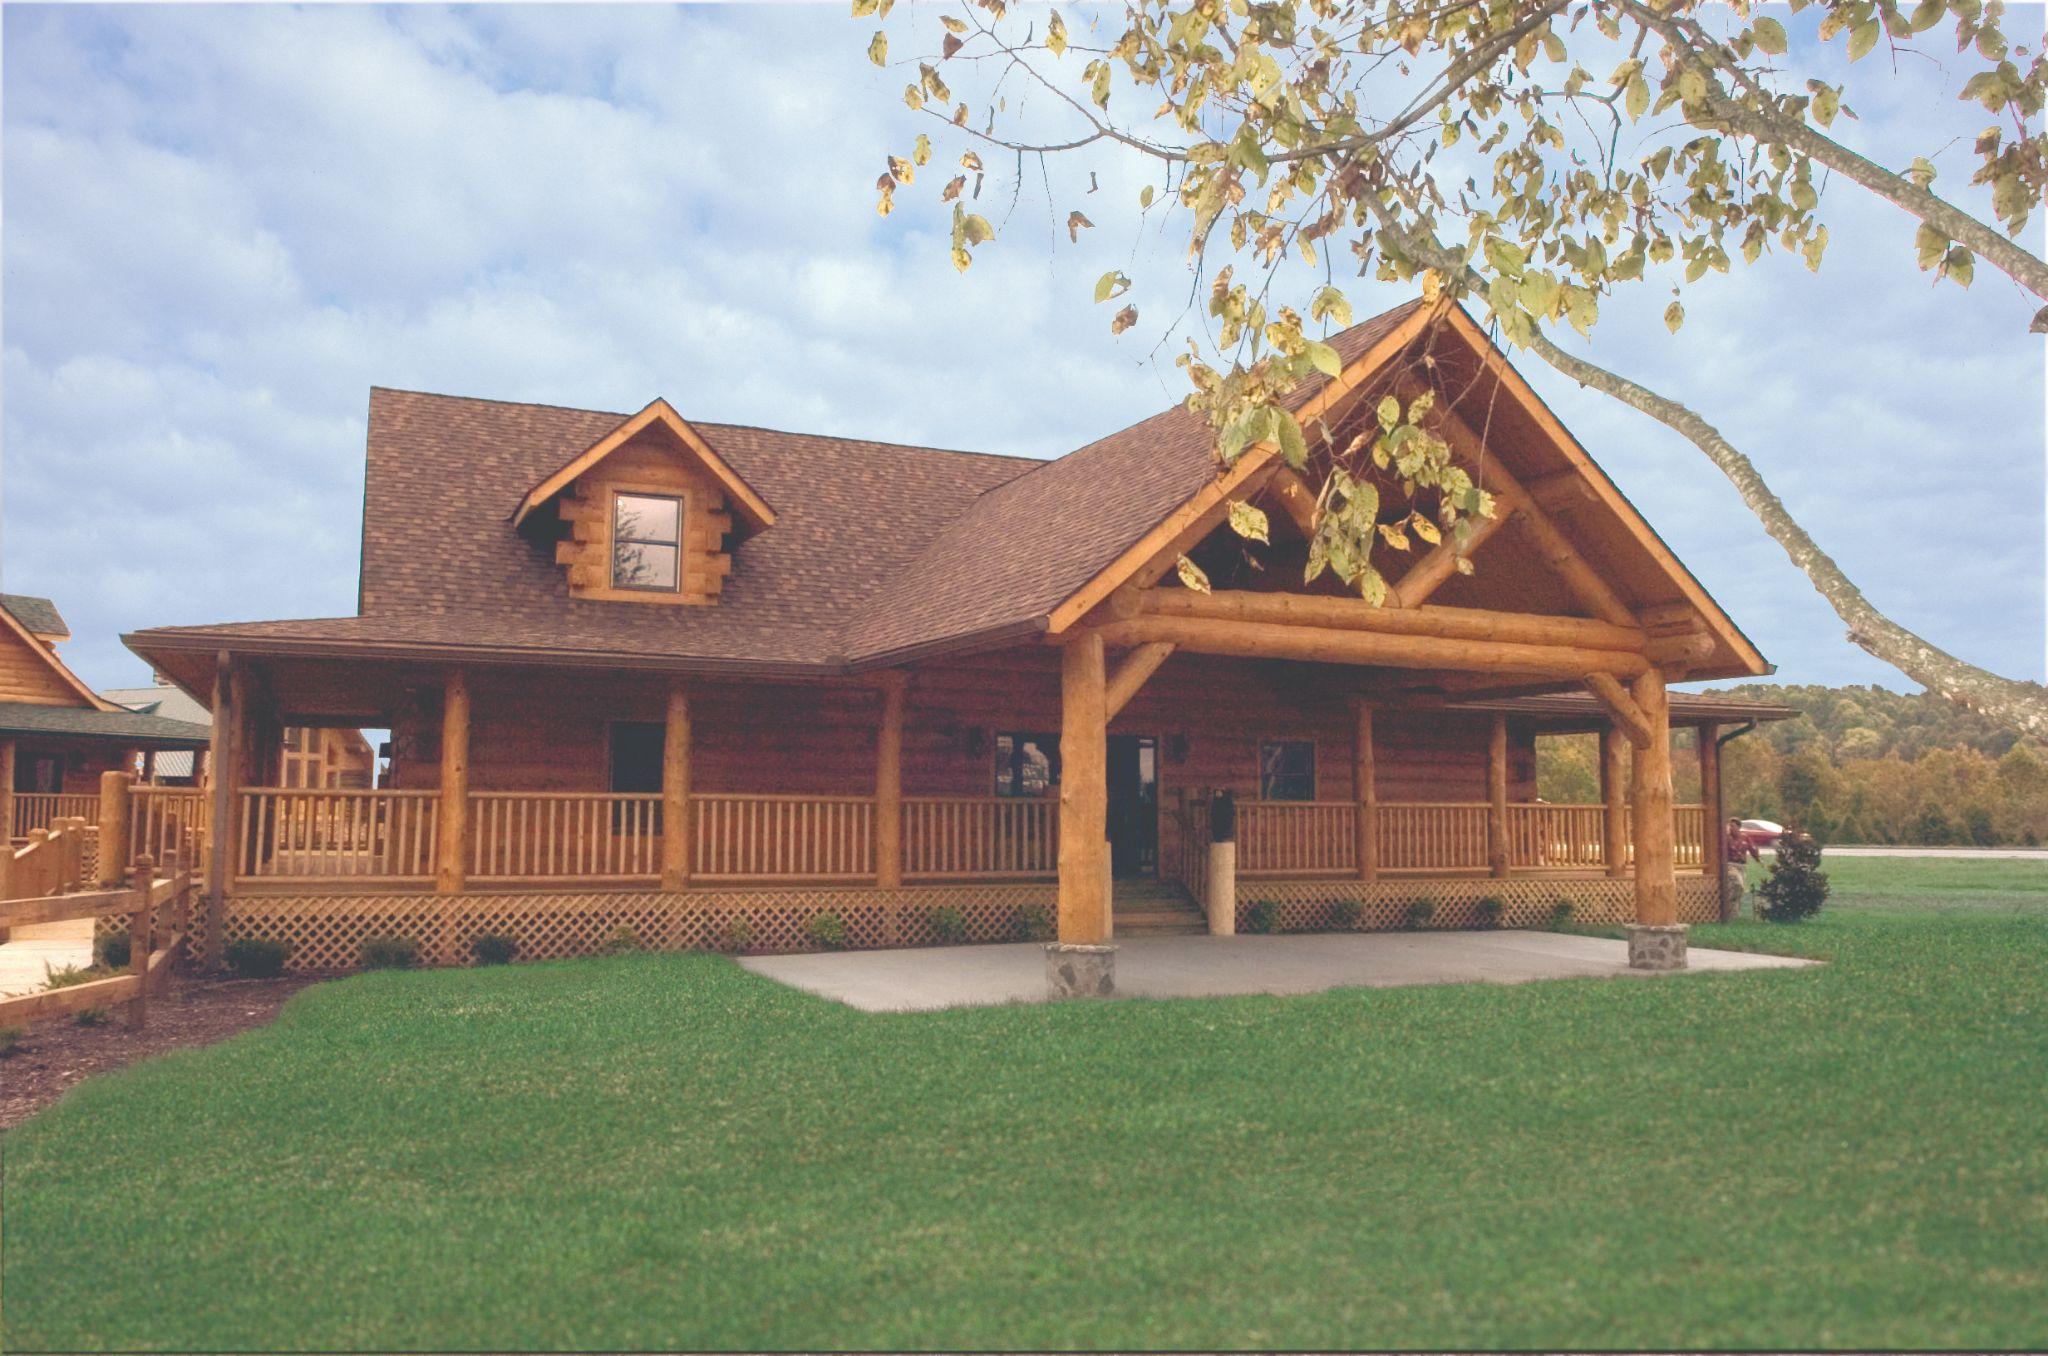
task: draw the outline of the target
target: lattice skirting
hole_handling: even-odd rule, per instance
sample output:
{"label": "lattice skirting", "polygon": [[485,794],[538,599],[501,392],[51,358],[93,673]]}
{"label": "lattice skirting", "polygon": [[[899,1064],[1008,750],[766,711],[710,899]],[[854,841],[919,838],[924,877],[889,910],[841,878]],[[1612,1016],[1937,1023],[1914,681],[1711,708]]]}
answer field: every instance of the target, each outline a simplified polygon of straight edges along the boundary
{"label": "lattice skirting", "polygon": [[[1434,905],[1426,927],[1462,930],[1479,925],[1478,902],[1491,897],[1503,904],[1497,927],[1541,927],[1549,924],[1559,903],[1570,902],[1574,923],[1620,923],[1634,920],[1634,883],[1626,878],[1515,878],[1394,879],[1367,884],[1353,880],[1240,880],[1238,888],[1238,929],[1245,931],[1251,904],[1265,899],[1280,904],[1279,931],[1318,931],[1333,927],[1330,904],[1351,899],[1363,905],[1357,927],[1368,931],[1406,927],[1412,904],[1426,900]],[[1678,921],[1689,923],[1717,921],[1720,912],[1715,882],[1697,874],[1677,878]]]}
{"label": "lattice skirting", "polygon": [[1036,905],[1051,918],[1057,896],[1051,883],[905,887],[895,891],[856,888],[802,887],[673,893],[654,891],[476,894],[446,897],[429,894],[290,896],[230,900],[225,926],[226,939],[269,938],[289,945],[288,968],[306,971],[348,970],[359,965],[362,943],[374,937],[407,937],[419,946],[422,964],[467,965],[475,937],[494,934],[516,939],[518,960],[536,960],[590,954],[620,947],[770,953],[821,949],[809,931],[812,919],[830,911],[843,922],[848,949],[930,945],[939,942],[932,915],[947,907],[960,912],[966,943],[1024,940],[1023,910]]}

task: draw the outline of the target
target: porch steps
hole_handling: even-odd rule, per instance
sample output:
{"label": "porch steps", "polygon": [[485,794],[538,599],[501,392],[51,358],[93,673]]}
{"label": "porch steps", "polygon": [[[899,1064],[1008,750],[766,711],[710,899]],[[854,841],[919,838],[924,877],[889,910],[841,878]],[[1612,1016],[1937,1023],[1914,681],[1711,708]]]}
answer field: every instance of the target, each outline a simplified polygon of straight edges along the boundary
{"label": "porch steps", "polygon": [[1120,938],[1203,935],[1208,933],[1207,918],[1179,886],[1167,882],[1140,880],[1117,880],[1113,888],[1113,924],[1115,936]]}

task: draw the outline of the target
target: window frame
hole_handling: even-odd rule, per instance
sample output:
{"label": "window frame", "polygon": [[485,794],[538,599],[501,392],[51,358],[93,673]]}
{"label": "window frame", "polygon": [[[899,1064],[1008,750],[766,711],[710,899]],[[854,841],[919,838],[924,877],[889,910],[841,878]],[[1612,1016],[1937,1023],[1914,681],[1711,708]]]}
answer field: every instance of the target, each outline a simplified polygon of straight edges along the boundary
{"label": "window frame", "polygon": [[[1289,736],[1260,736],[1256,752],[1256,774],[1260,801],[1293,804],[1314,803],[1319,797],[1319,783],[1320,765],[1318,742],[1314,737]],[[1286,745],[1304,746],[1308,752],[1308,757],[1306,794],[1301,797],[1268,795],[1267,753],[1270,748]],[[1281,774],[1291,776],[1301,774]]]}
{"label": "window frame", "polygon": [[[628,486],[616,486],[611,490],[608,528],[607,579],[609,589],[631,593],[662,595],[679,594],[683,589],[685,570],[683,543],[687,534],[687,493],[678,489],[641,489]],[[675,509],[675,540],[666,541],[657,538],[625,537],[620,536],[620,500],[628,498],[673,502]],[[669,549],[674,553],[674,581],[669,585],[639,584],[621,581],[618,574],[619,552],[621,544]]]}
{"label": "window frame", "polygon": [[[1058,732],[1024,729],[996,729],[991,739],[990,785],[992,797],[1007,800],[1027,800],[1042,799],[1060,787],[1062,770]],[[1038,745],[1045,754],[1047,761],[1047,782],[1043,791],[1027,792],[1018,788],[1021,777],[1013,777],[1013,788],[1007,792],[1002,789],[1004,766],[1002,747],[1005,738],[1013,740],[1013,748],[1022,743],[1028,742]]]}

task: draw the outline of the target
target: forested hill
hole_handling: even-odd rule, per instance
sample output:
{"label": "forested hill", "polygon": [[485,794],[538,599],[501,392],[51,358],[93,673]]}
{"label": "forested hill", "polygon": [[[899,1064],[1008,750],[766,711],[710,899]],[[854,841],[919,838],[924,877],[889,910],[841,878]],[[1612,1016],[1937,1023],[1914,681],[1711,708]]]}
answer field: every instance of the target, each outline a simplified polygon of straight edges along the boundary
{"label": "forested hill", "polygon": [[[2048,843],[2048,751],[1940,697],[1861,686],[1752,684],[1712,691],[1738,692],[1747,699],[1779,701],[1802,712],[1794,719],[1767,724],[1725,745],[1724,802],[1730,815],[1763,818],[1808,828],[1825,843],[2004,846]],[[1554,802],[1585,802],[1598,797],[1597,759],[1591,735],[1538,740],[1539,795]],[[1696,759],[1688,735],[1680,737],[1674,767],[1677,798],[1690,803],[1700,795]]]}
{"label": "forested hill", "polygon": [[2014,733],[1951,701],[1931,693],[1906,694],[1871,686],[1828,687],[1815,685],[1746,684],[1739,687],[1705,689],[1748,699],[1781,702],[1802,712],[1799,718],[1769,725],[1762,734],[1780,754],[1789,754],[1815,741],[1832,756],[1844,758],[1880,758],[1893,754],[1908,762],[1933,749],[1970,749],[1994,759],[2002,758],[2019,739]]}

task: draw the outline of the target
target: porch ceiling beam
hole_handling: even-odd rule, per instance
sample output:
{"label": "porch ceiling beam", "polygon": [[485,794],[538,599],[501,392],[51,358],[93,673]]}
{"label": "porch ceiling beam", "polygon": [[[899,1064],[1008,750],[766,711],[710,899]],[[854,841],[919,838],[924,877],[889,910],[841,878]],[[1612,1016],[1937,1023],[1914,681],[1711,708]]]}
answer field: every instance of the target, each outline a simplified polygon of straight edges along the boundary
{"label": "porch ceiling beam", "polygon": [[1649,741],[1651,733],[1649,718],[1637,705],[1625,687],[1612,674],[1587,674],[1585,680],[1586,687],[1605,710],[1617,728],[1624,733],[1633,747],[1642,749]]}
{"label": "porch ceiling beam", "polygon": [[1497,500],[1495,514],[1490,518],[1479,520],[1461,543],[1453,537],[1445,539],[1417,560],[1388,591],[1387,602],[1392,608],[1418,608],[1444,583],[1456,573],[1459,559],[1468,559],[1516,514],[1517,504],[1504,500]]}
{"label": "porch ceiling beam", "polygon": [[1142,610],[1151,615],[1269,623],[1443,638],[1563,646],[1582,649],[1641,652],[1648,640],[1643,629],[1581,618],[1434,606],[1406,608],[1375,607],[1360,598],[1227,590],[1203,594],[1188,589],[1155,589],[1142,595]]}
{"label": "porch ceiling beam", "polygon": [[[1498,460],[1458,413],[1443,406],[1443,430],[1458,459],[1477,473],[1476,481],[1495,495],[1496,500],[1513,506],[1520,530],[1576,597],[1596,617],[1619,625],[1636,625],[1635,615],[1599,572],[1590,565],[1532,495]],[[1421,389],[1408,384],[1403,398],[1410,398]]]}
{"label": "porch ceiling beam", "polygon": [[1318,495],[1303,476],[1291,468],[1283,466],[1275,472],[1267,487],[1304,539],[1312,539],[1315,533]]}
{"label": "porch ceiling beam", "polygon": [[1106,719],[1112,720],[1175,650],[1174,643],[1161,641],[1141,644],[1127,654],[1108,679],[1106,685]]}
{"label": "porch ceiling beam", "polygon": [[1212,618],[1149,615],[1099,628],[1104,641],[1111,644],[1136,645],[1164,640],[1192,653],[1404,668],[1584,675],[1595,673],[1632,677],[1649,668],[1639,654],[1564,646],[1444,638]]}

